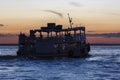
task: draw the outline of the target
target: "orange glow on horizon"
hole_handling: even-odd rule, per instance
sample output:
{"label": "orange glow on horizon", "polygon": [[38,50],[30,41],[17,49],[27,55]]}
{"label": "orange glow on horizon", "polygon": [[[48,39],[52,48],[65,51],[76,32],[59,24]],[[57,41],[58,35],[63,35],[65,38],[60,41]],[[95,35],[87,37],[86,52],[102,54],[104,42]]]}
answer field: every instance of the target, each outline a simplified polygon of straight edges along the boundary
{"label": "orange glow on horizon", "polygon": [[[69,13],[72,18],[74,24],[72,25],[77,26],[84,25],[86,28],[86,32],[90,34],[94,34],[111,33],[116,33],[120,32],[120,4],[119,6],[120,1],[118,0],[77,0],[73,1],[74,3],[78,4],[77,6],[73,4],[69,4],[72,2],[71,0],[41,0],[18,0],[20,1],[14,0],[0,0],[0,3],[2,3],[0,6],[1,13],[0,14],[0,24],[2,24],[5,26],[0,26],[0,34],[18,34],[21,32],[28,34],[30,29],[38,29],[47,25],[48,22],[55,22],[56,24],[60,24],[64,26],[64,28],[68,27],[69,25],[67,13]],[[115,39],[116,38],[100,38],[97,37],[93,38],[89,38],[90,42],[95,43],[109,43],[111,42],[115,43],[119,43],[119,37]],[[15,41],[17,44],[17,38],[0,37],[0,43],[11,43]]]}
{"label": "orange glow on horizon", "polygon": [[97,37],[88,37],[88,41],[92,44],[120,44],[120,38],[109,38]]}

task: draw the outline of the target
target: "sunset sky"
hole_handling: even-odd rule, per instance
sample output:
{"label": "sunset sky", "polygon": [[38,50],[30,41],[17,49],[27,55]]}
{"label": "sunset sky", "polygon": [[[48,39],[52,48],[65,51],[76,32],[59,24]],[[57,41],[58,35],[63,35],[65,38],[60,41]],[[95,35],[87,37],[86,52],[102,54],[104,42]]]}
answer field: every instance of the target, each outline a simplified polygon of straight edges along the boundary
{"label": "sunset sky", "polygon": [[64,28],[69,26],[67,13],[70,13],[70,15],[73,19],[74,26],[78,26],[82,25],[86,26],[88,37],[89,42],[92,43],[97,43],[116,44],[120,44],[120,0],[0,0],[0,44],[11,43],[16,43],[18,42],[18,38],[19,37],[15,36],[21,32],[23,32],[27,34],[30,29],[37,29],[41,27],[39,26],[46,26],[46,23],[50,22],[54,22],[58,24],[63,24],[64,26]]}

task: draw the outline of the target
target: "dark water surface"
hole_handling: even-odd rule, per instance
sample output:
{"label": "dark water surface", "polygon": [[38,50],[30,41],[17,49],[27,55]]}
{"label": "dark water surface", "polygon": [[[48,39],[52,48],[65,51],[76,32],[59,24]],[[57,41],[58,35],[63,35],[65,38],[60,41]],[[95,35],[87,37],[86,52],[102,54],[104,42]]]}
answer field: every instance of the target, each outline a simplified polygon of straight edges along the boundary
{"label": "dark water surface", "polygon": [[[8,60],[2,59],[0,59],[0,80],[120,80],[120,46],[92,46],[92,49],[90,53],[92,56],[88,58],[82,59],[66,59],[68,58],[64,59],[46,60],[39,60],[21,59],[16,59],[18,58]],[[18,48],[17,46],[0,46],[0,55],[16,55],[16,52]]]}

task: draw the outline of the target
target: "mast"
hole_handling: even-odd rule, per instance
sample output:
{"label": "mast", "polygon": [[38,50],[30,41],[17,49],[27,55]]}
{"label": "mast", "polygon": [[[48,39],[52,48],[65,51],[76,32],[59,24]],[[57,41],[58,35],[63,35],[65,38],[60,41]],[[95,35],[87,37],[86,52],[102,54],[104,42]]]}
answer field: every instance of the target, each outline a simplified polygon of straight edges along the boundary
{"label": "mast", "polygon": [[72,19],[69,15],[69,14],[68,12],[68,17],[70,26],[71,29],[73,24],[72,22]]}

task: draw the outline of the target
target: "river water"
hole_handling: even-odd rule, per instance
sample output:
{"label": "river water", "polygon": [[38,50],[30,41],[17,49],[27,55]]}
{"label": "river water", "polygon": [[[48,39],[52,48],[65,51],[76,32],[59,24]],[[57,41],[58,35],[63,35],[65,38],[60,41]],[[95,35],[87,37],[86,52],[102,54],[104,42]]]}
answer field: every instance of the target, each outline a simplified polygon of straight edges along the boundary
{"label": "river water", "polygon": [[[42,60],[34,60],[18,58],[10,59],[0,59],[0,80],[120,80],[120,46],[92,46],[91,49],[92,47],[90,54],[93,56],[86,58],[76,58],[78,59],[70,58],[54,59]],[[0,55],[16,55],[16,52],[18,48],[17,46],[0,46]]]}

